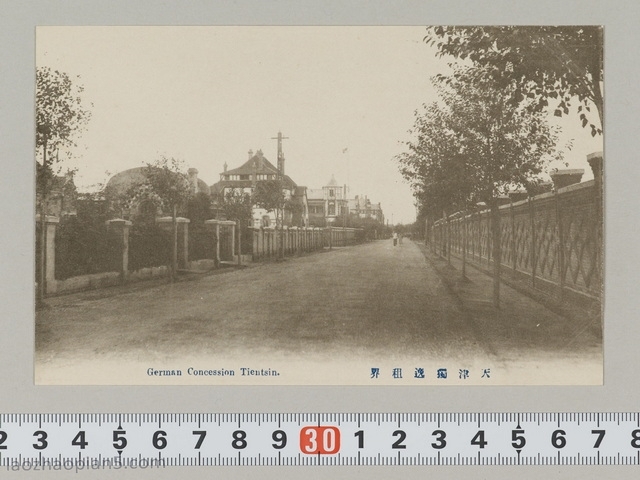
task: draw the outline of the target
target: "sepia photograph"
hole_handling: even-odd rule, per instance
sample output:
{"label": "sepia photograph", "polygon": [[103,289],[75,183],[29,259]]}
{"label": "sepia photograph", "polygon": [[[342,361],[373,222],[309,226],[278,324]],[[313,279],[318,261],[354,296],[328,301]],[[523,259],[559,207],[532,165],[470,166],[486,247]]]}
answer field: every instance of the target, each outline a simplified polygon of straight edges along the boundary
{"label": "sepia photograph", "polygon": [[345,385],[392,386],[603,385],[604,360],[604,154],[604,32],[602,26],[492,26],[41,26],[36,28],[35,82],[35,300],[34,377],[36,385]]}

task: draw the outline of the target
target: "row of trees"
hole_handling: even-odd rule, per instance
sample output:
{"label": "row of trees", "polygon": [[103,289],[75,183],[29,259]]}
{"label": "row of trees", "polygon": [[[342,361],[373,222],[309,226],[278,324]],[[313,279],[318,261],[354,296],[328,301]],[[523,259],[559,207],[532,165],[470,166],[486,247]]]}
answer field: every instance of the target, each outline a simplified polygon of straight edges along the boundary
{"label": "row of trees", "polygon": [[[60,185],[59,177],[63,170],[64,160],[73,157],[76,142],[88,125],[92,113],[84,106],[82,98],[83,88],[79,81],[79,77],[73,80],[65,73],[42,66],[36,70],[36,189],[38,201],[38,210],[43,220],[46,216],[51,195]],[[124,209],[144,202],[171,214],[173,227],[172,274],[174,279],[177,269],[177,216],[188,209],[203,217],[212,218],[211,199],[207,194],[194,195],[183,161],[170,157],[162,157],[147,164],[145,171],[145,181],[114,197],[111,192],[103,190],[90,197],[105,197],[117,208]],[[253,204],[270,212],[286,208],[294,212],[298,206],[285,199],[281,181],[259,182],[252,195],[239,190],[228,190],[218,202],[224,218],[236,221],[238,225],[247,225],[251,217]],[[46,228],[39,228],[39,252],[40,264],[45,260]],[[39,268],[39,300],[44,296],[45,273],[44,268]]]}
{"label": "row of trees", "polygon": [[82,86],[73,82],[66,73],[44,67],[36,70],[36,135],[35,142],[37,207],[41,220],[39,235],[39,250],[38,255],[40,262],[38,285],[38,302],[43,298],[45,289],[45,273],[44,264],[47,229],[45,221],[48,208],[49,198],[56,185],[58,176],[62,171],[62,164],[60,160],[60,152],[64,157],[73,155],[73,149],[76,145],[75,140],[87,126],[92,114],[83,106],[81,97],[83,90]]}
{"label": "row of trees", "polygon": [[[553,159],[562,159],[563,152],[558,148],[558,130],[548,123],[550,108],[557,117],[569,114],[573,102],[577,107],[576,113],[583,127],[590,126],[592,135],[602,135],[602,30],[597,27],[429,27],[424,41],[437,48],[437,55],[452,57],[460,62],[451,65],[453,74],[436,76],[433,81],[439,99],[417,111],[412,133],[414,138],[406,143],[407,151],[395,157],[401,172],[411,185],[420,207],[420,216],[429,222],[457,211],[464,212],[482,201],[491,208],[494,287],[493,298],[495,306],[499,306],[501,250],[498,198],[516,189],[524,188],[531,194],[535,193],[545,166]],[[597,120],[592,112],[593,107],[597,113]]]}

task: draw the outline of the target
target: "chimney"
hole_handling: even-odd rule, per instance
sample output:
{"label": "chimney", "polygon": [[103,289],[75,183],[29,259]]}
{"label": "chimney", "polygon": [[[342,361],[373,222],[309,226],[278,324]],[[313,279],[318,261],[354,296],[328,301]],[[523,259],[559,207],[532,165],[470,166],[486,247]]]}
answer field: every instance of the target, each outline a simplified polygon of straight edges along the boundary
{"label": "chimney", "polygon": [[564,169],[558,170],[550,174],[555,187],[556,191],[560,189],[580,182],[582,177],[584,173],[584,169]]}
{"label": "chimney", "polygon": [[226,172],[228,167],[226,160],[223,166],[224,172]]}
{"label": "chimney", "polygon": [[252,187],[254,188],[256,187],[257,177],[257,168],[258,160],[256,160],[253,162],[252,181]]}
{"label": "chimney", "polygon": [[192,192],[194,193],[198,193],[198,170],[194,168],[189,168],[188,170],[188,174],[191,185]]}
{"label": "chimney", "polygon": [[250,149],[248,152],[248,159],[251,159],[253,156],[253,151]]}

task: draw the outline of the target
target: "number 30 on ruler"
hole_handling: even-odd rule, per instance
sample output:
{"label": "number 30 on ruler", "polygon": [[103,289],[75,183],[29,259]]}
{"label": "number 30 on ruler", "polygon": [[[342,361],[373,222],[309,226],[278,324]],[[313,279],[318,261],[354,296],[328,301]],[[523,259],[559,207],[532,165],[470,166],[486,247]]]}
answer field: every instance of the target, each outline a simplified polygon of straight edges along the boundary
{"label": "number 30 on ruler", "polygon": [[308,426],[300,429],[300,448],[304,454],[336,454],[340,449],[340,430],[334,426]]}

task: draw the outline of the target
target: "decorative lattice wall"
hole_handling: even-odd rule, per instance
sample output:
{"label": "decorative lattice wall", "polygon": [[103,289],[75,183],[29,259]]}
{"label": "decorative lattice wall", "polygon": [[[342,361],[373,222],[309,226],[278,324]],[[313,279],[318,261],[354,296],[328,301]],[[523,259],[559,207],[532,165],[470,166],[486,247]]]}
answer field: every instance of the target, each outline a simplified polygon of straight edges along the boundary
{"label": "decorative lattice wall", "polygon": [[[502,274],[530,281],[531,286],[560,298],[570,295],[600,300],[602,292],[602,202],[593,180],[513,203],[499,207]],[[489,210],[480,210],[472,212],[459,213],[435,222],[429,233],[433,251],[445,256],[450,254],[460,258],[464,255],[467,261],[485,268],[492,264],[491,214]]]}

